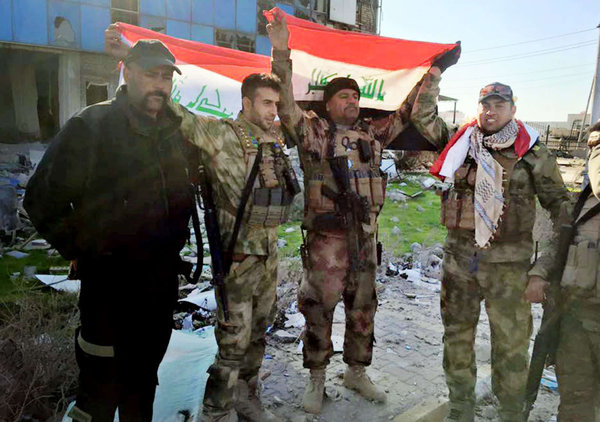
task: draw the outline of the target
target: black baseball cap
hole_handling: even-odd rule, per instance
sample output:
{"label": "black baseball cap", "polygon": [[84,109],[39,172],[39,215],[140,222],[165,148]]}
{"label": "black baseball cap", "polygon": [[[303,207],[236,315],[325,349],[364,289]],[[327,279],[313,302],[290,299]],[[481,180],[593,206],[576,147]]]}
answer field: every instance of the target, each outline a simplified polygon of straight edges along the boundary
{"label": "black baseball cap", "polygon": [[125,64],[132,63],[136,63],[144,69],[160,66],[168,66],[181,75],[182,71],[175,65],[175,58],[166,46],[161,41],[153,39],[143,39],[137,41],[129,50],[124,60]]}

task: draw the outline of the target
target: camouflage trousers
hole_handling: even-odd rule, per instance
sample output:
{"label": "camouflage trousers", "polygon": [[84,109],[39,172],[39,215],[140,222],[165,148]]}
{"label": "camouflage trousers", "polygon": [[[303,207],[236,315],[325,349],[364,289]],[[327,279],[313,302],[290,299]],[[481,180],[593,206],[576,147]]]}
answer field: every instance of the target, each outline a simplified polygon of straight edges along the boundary
{"label": "camouflage trousers", "polygon": [[560,340],[557,352],[557,373],[560,396],[558,419],[561,422],[594,422],[600,420],[600,413],[597,408],[600,404],[600,304],[578,299],[572,304],[562,318]]}
{"label": "camouflage trousers", "polygon": [[492,390],[500,402],[499,414],[502,421],[522,421],[522,409],[529,362],[528,349],[532,328],[531,306],[522,298],[528,280],[527,273],[529,266],[528,262],[490,263],[478,262],[472,258],[456,255],[447,250],[444,259],[441,298],[441,313],[444,326],[444,350],[443,365],[449,390],[450,406],[459,408],[473,406],[475,402],[476,364],[474,347],[476,330],[480,314],[480,304],[484,299],[491,332]]}
{"label": "camouflage trousers", "polygon": [[308,232],[308,263],[298,294],[298,306],[306,321],[303,354],[305,368],[321,369],[327,366],[333,353],[333,346],[331,338],[334,309],[339,301],[343,298],[345,307],[346,321],[343,360],[350,365],[370,365],[372,358],[372,350],[374,338],[374,318],[377,306],[377,299],[375,287],[376,261],[376,252],[374,236],[369,236],[361,243],[360,258],[363,267],[352,276],[349,271],[350,265],[346,237],[327,236],[316,232]]}
{"label": "camouflage trousers", "polygon": [[277,253],[267,256],[248,255],[242,262],[234,262],[225,281],[229,314],[229,321],[225,321],[222,308],[219,303],[215,334],[219,350],[214,362],[208,370],[209,376],[206,386],[204,398],[205,411],[218,410],[227,410],[233,408],[233,397],[238,378],[247,380],[257,375],[261,365],[265,348],[265,332],[268,325],[272,322],[274,306],[276,298],[277,272]]}

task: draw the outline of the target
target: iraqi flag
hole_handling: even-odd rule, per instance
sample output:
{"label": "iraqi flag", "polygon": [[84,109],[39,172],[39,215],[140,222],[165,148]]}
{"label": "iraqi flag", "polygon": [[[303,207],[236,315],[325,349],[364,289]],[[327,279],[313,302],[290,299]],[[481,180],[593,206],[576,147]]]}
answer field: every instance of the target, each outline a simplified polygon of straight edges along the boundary
{"label": "iraqi flag", "polygon": [[[390,111],[399,108],[413,88],[428,70],[436,57],[454,48],[457,44],[442,44],[396,39],[367,34],[334,29],[289,15],[279,9],[275,8],[265,13],[268,20],[273,18],[273,14],[282,14],[286,19],[290,33],[289,46],[292,51],[294,96],[297,101],[321,101],[324,87],[331,79],[341,76],[353,77],[358,83],[361,90],[361,107]],[[118,23],[117,27],[125,43],[131,45],[140,39],[158,39],[165,43],[174,55],[183,75],[174,74],[172,101],[182,104],[195,113],[220,117],[233,117],[241,108],[241,83],[246,76],[252,73],[270,72],[270,57],[176,38],[128,24]]]}

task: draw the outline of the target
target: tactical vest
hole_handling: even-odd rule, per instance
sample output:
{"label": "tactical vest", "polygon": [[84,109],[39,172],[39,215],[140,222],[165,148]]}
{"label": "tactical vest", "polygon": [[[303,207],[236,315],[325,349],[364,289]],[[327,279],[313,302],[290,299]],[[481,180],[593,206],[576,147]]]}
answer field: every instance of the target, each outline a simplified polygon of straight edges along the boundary
{"label": "tactical vest", "polygon": [[[600,301],[599,275],[600,259],[600,214],[597,214],[582,224],[577,227],[577,232],[573,242],[569,249],[566,263],[561,282],[561,286],[567,288],[574,288],[584,295],[590,297],[595,298]],[[583,215],[600,201],[592,193],[587,199],[579,215]]]}
{"label": "tactical vest", "polygon": [[258,139],[252,136],[244,126],[232,120],[227,120],[238,136],[242,145],[246,167],[246,179],[247,181],[258,153],[258,149],[262,148],[262,156],[254,186],[247,205],[249,210],[246,214],[246,224],[251,227],[275,227],[287,221],[294,196],[300,191],[296,176],[289,159],[283,149],[285,144],[282,138],[278,137],[273,141],[266,139]]}
{"label": "tactical vest", "polygon": [[[338,193],[339,191],[327,158],[345,156],[348,162],[350,188],[360,196],[367,198],[370,208],[370,222],[363,225],[363,231],[367,233],[374,233],[376,229],[376,219],[384,203],[387,178],[385,173],[380,170],[382,147],[381,143],[375,139],[367,124],[360,122],[351,129],[345,130],[336,130],[330,137],[327,142],[323,142],[319,151],[309,151],[307,158],[303,161],[304,167],[307,204],[307,213],[304,224],[308,229],[312,229],[312,222],[316,215],[335,212],[336,208],[333,200],[325,196],[322,191],[323,186],[327,186]],[[331,230],[339,230],[341,227],[331,227]]]}
{"label": "tactical vest", "polygon": [[[475,231],[474,193],[477,169],[477,164],[471,157],[467,157],[464,164],[455,172],[454,187],[442,193],[441,222],[449,229],[461,229]],[[533,207],[529,210],[535,210],[535,200],[533,186],[529,195],[524,195],[528,198],[522,198],[517,194],[511,195],[510,181],[519,158],[514,153],[507,157],[496,151],[491,151],[493,158],[504,168],[503,179],[503,187],[505,206],[501,219],[503,220],[505,216],[513,216],[509,209],[513,206],[520,206],[522,200],[533,201]],[[495,237],[507,240],[513,233],[508,231],[521,231],[519,223],[501,221]]]}

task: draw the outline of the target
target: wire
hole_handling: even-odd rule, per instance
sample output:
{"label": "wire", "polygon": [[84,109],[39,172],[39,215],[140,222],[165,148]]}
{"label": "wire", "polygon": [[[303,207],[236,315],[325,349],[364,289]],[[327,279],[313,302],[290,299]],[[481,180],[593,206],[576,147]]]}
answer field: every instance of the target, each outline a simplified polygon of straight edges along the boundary
{"label": "wire", "polygon": [[[541,78],[514,80],[510,80],[509,83],[511,85],[528,82],[533,82],[545,80],[561,79],[566,78],[570,78],[576,76],[590,75],[590,70],[583,72],[571,73],[567,74],[557,75]],[[448,85],[453,88],[464,87],[471,87],[476,86],[473,84],[452,86],[451,82],[449,82]],[[501,78],[496,78],[497,80]]]}
{"label": "wire", "polygon": [[[554,67],[550,69],[543,69],[532,71],[515,73],[511,73],[507,75],[502,75],[501,77],[497,77],[494,79],[508,79],[507,77],[524,75],[533,74],[537,74],[545,72],[551,72],[564,69],[584,67],[585,66],[595,64],[595,62],[586,62],[588,63],[583,63],[575,65],[566,66],[558,67]],[[456,79],[452,79],[454,82],[459,81],[470,81],[474,78],[470,77],[470,78],[461,79],[463,78]]]}
{"label": "wire", "polygon": [[520,54],[507,56],[491,59],[480,60],[470,61],[459,63],[456,65],[471,66],[478,65],[495,63],[500,62],[528,58],[548,54],[565,51],[578,48],[589,46],[596,44],[597,40],[586,41],[562,46],[549,49],[540,50],[527,53]]}
{"label": "wire", "polygon": [[596,27],[587,29],[568,33],[553,36],[535,39],[531,40],[508,44],[501,45],[493,47],[488,47],[465,51],[464,53],[471,53],[501,48],[519,45],[541,41],[546,40],[559,38],[581,33],[592,31],[596,29]]}

